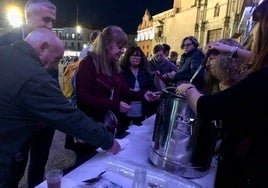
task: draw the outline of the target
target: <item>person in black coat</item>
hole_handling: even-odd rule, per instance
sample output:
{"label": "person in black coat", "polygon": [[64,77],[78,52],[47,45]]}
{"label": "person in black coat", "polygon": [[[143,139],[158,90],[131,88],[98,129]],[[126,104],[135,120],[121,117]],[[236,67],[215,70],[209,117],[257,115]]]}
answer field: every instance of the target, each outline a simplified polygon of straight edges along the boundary
{"label": "person in black coat", "polygon": [[[183,39],[181,45],[181,49],[185,50],[181,57],[179,70],[177,72],[174,77],[173,82],[176,82],[178,86],[181,83],[185,82],[189,82],[198,68],[199,66],[202,62],[205,56],[204,56],[203,52],[198,49],[199,45],[199,44],[196,38],[192,36],[188,36]],[[204,70],[202,69],[193,81],[193,83],[198,89],[202,89],[203,85],[204,85],[204,77],[203,79]]]}
{"label": "person in black coat", "polygon": [[[54,23],[56,19],[56,6],[48,0],[28,0],[25,5],[25,15],[26,23],[22,25],[22,26],[0,36],[0,46],[8,46],[17,41],[25,39],[29,33],[38,28],[43,28],[52,29]],[[34,132],[34,135],[32,139],[28,172],[28,188],[32,188],[34,187],[43,181],[45,168],[49,155],[50,147],[52,143],[55,129],[40,122]],[[53,69],[49,70],[50,75],[56,80],[58,81],[58,68]]]}

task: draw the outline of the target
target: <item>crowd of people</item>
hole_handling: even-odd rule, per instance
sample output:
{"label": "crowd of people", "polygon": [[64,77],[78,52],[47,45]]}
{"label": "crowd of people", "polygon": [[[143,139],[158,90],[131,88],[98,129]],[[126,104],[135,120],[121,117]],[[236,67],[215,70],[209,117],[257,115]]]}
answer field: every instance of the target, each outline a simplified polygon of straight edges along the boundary
{"label": "crowd of people", "polygon": [[192,36],[186,36],[181,42],[181,48],[185,51],[180,55],[167,44],[156,44],[153,49],[153,55],[150,59],[146,57],[141,48],[135,45],[127,46],[128,39],[126,34],[120,27],[112,25],[108,26],[101,31],[96,29],[92,34],[91,43],[72,64],[68,64],[64,74],[70,77],[64,84],[68,83],[68,89],[61,88],[58,79],[57,65],[62,59],[64,48],[60,40],[51,29],[56,19],[56,7],[48,0],[28,0],[25,6],[25,24],[0,37],[0,53],[1,57],[0,70],[0,143],[0,187],[18,187],[18,183],[23,176],[29,157],[28,180],[28,188],[34,187],[43,181],[45,169],[54,133],[56,129],[66,133],[66,148],[74,150],[77,156],[76,166],[96,154],[96,149],[100,147],[108,152],[115,154],[119,152],[121,147],[117,140],[123,138],[128,134],[127,129],[132,124],[142,127],[142,121],[156,112],[160,100],[161,90],[167,87],[175,87],[178,95],[184,95],[197,118],[219,122],[221,129],[219,139],[221,140],[218,157],[218,167],[215,184],[215,188],[228,187],[267,187],[266,179],[268,175],[267,156],[265,149],[268,117],[265,110],[268,103],[266,97],[268,89],[266,82],[268,78],[268,51],[267,40],[268,0],[264,0],[253,12],[253,19],[256,23],[253,30],[251,49],[244,47],[234,39],[226,38],[211,42],[201,51],[198,40]]}

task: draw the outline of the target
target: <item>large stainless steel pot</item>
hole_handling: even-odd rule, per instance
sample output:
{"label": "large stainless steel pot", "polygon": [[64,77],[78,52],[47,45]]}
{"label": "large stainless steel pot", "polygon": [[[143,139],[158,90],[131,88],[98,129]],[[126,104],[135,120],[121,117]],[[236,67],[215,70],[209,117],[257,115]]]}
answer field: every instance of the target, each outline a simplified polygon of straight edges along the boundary
{"label": "large stainless steel pot", "polygon": [[208,173],[215,145],[217,139],[216,129],[210,121],[205,121],[197,118],[186,101],[185,97],[181,95],[177,95],[175,92],[175,88],[171,87],[162,90],[160,98],[160,103],[157,112],[154,127],[154,131],[150,153],[150,161],[159,168],[164,169],[180,176],[188,178],[198,178],[204,176]]}

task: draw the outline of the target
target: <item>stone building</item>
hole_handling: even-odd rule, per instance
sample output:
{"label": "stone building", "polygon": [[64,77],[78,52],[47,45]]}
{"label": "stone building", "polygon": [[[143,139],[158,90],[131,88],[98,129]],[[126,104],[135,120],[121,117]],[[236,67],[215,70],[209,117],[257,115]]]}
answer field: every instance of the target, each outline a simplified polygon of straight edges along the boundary
{"label": "stone building", "polygon": [[89,44],[90,40],[90,35],[93,30],[85,27],[80,28],[80,32],[79,30],[78,32],[76,27],[56,27],[52,29],[62,41],[65,49],[65,53],[69,53],[73,55],[78,56],[81,50]]}
{"label": "stone building", "polygon": [[147,10],[146,8],[145,13],[142,19],[142,24],[141,22],[138,26],[136,42],[137,46],[139,46],[143,51],[147,57],[150,57],[152,53],[152,41],[154,37],[153,27],[153,23],[152,18],[150,14],[148,8]]}
{"label": "stone building", "polygon": [[222,38],[235,38],[242,43],[245,41],[249,34],[250,26],[250,13],[252,13],[252,8],[260,2],[259,0],[174,0],[173,4],[173,8],[152,16],[152,19],[149,12],[150,11],[146,9],[142,19],[142,23],[138,26],[136,42],[144,51],[147,55],[152,53],[152,47],[157,44],[167,43],[171,46],[171,50],[177,51],[181,54],[183,52],[180,46],[182,39],[187,36],[191,35],[196,37],[200,43],[200,48],[202,48],[209,42]]}
{"label": "stone building", "polygon": [[241,11],[244,0],[174,0],[173,8],[153,16],[153,29],[156,36],[152,42],[153,46],[160,43],[166,43],[170,45],[172,49],[181,53],[180,45],[183,38],[187,36],[191,35],[196,37],[200,43],[200,47],[202,48],[209,42],[219,39],[219,38],[232,37],[238,32],[238,27],[240,20]]}
{"label": "stone building", "polygon": [[[96,30],[94,29],[90,29],[86,27],[81,27],[79,32],[76,27],[64,27],[58,26],[52,29],[60,39],[61,39],[65,49],[65,53],[64,56],[79,56],[80,53],[82,49],[86,47],[90,42],[90,36],[93,30]],[[131,35],[127,35],[128,37],[128,42],[127,46],[130,46],[135,44],[135,37],[137,36]],[[103,29],[98,29],[101,30]]]}

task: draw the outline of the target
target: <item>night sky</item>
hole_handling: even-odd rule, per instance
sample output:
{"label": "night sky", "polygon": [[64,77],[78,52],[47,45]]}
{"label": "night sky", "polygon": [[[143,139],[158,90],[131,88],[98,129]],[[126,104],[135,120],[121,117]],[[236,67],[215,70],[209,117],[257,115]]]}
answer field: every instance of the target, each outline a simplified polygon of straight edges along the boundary
{"label": "night sky", "polygon": [[[62,23],[66,26],[76,25],[76,21],[77,9],[76,3],[78,2],[78,14],[79,12],[78,21],[79,25],[85,25],[93,29],[98,28],[102,28],[109,25],[117,25],[123,28],[126,33],[131,34],[136,34],[138,24],[142,22],[142,18],[147,7],[152,16],[154,15],[170,9],[173,7],[173,0],[51,0],[57,7],[57,24],[61,25]],[[13,3],[23,6],[27,0],[13,0]],[[8,0],[8,2],[12,3],[12,0]]]}
{"label": "night sky", "polygon": [[[102,26],[113,25],[117,25],[121,27],[128,33],[136,33],[137,28],[138,24],[142,22],[142,17],[144,14],[146,8],[148,8],[151,14],[154,15],[161,12],[172,8],[173,4],[173,0],[78,0],[78,11],[79,13],[78,20],[81,24],[85,24],[93,27],[98,25]],[[51,0],[58,8],[58,20],[60,21],[67,22],[71,20],[76,24],[76,4],[77,0]],[[61,5],[64,1],[64,7]]]}

